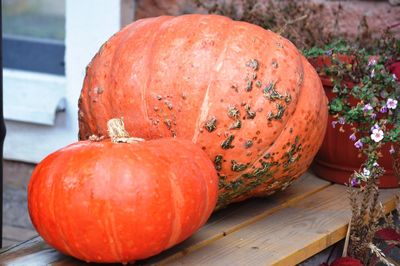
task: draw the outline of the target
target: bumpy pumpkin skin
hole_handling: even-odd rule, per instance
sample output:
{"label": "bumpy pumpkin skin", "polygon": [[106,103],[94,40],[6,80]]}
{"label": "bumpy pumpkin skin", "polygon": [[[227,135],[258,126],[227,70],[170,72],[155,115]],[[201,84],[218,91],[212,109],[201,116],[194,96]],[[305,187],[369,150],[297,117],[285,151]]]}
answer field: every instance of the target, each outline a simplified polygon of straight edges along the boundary
{"label": "bumpy pumpkin skin", "polygon": [[[42,237],[51,245],[62,252],[85,261],[96,262],[127,262],[152,256],[182,241],[191,235],[204,224],[214,209],[216,203],[218,187],[218,178],[212,163],[204,152],[187,140],[161,139],[138,144],[116,144],[109,141],[97,142],[84,141],[73,144],[50,155],[39,164],[32,175],[28,190],[28,207],[33,224]],[[173,148],[173,157],[170,155]]]}
{"label": "bumpy pumpkin skin", "polygon": [[327,100],[317,74],[292,43],[276,34],[251,24],[231,20],[225,17],[213,15],[186,15],[178,17],[160,17],[140,20],[124,28],[103,45],[88,67],[79,103],[79,113],[80,139],[87,139],[91,134],[106,135],[106,121],[113,117],[123,116],[127,130],[131,135],[148,139],[175,136],[187,139],[200,145],[215,163],[220,177],[219,207],[251,197],[269,195],[285,187],[307,170],[321,143],[325,132],[327,120]]}

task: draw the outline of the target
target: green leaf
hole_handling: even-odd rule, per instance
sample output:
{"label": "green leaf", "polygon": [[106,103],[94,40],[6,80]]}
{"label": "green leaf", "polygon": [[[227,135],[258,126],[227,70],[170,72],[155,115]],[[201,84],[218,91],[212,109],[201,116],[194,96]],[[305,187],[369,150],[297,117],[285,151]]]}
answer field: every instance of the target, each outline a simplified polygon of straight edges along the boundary
{"label": "green leaf", "polygon": [[342,99],[338,98],[334,98],[329,104],[329,112],[332,114],[337,114],[344,110],[343,109],[344,105]]}

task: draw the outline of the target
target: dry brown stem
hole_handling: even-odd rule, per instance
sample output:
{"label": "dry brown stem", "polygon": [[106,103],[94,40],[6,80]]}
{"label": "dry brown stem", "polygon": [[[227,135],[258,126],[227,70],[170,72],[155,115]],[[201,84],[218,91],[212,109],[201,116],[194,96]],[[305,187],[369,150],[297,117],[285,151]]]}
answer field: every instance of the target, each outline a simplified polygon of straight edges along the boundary
{"label": "dry brown stem", "polygon": [[107,123],[108,132],[109,136],[114,143],[130,143],[141,142],[145,139],[130,137],[129,133],[126,130],[124,125],[123,118],[112,118],[114,119],[110,119]]}

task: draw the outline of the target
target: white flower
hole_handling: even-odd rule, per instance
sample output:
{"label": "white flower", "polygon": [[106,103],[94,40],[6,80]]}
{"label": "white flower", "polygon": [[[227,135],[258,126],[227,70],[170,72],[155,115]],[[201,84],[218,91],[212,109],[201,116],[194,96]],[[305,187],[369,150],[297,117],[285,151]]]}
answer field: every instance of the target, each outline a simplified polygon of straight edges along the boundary
{"label": "white flower", "polygon": [[398,101],[395,99],[389,98],[387,101],[386,105],[388,109],[396,109]]}
{"label": "white flower", "polygon": [[378,167],[380,165],[376,162],[374,162],[373,165],[374,167]]}
{"label": "white flower", "polygon": [[367,177],[370,176],[371,173],[369,172],[371,171],[365,168],[363,170],[363,175]]}
{"label": "white flower", "polygon": [[397,77],[393,72],[392,76],[395,81],[397,81]]}
{"label": "white flower", "polygon": [[371,139],[375,141],[375,142],[379,142],[383,139],[384,135],[383,131],[380,129],[373,129],[371,136]]}

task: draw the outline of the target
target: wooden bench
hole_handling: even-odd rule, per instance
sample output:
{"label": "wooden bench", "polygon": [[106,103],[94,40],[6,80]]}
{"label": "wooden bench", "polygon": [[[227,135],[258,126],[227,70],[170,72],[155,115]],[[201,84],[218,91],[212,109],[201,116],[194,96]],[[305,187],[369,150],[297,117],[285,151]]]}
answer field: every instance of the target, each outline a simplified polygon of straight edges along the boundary
{"label": "wooden bench", "polygon": [[[254,199],[235,204],[213,214],[208,223],[193,236],[182,243],[156,256],[144,261],[138,261],[139,265],[161,264],[166,265],[266,265],[294,265],[303,261],[339,241],[345,237],[350,216],[350,212],[346,187],[328,182],[318,178],[311,173],[307,173],[286,190],[264,199]],[[53,265],[89,265],[61,254],[47,245],[39,236],[0,251],[0,265],[7,265]],[[394,196],[400,189],[381,190],[381,199],[387,212],[393,210],[395,206]]]}

